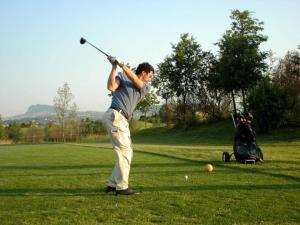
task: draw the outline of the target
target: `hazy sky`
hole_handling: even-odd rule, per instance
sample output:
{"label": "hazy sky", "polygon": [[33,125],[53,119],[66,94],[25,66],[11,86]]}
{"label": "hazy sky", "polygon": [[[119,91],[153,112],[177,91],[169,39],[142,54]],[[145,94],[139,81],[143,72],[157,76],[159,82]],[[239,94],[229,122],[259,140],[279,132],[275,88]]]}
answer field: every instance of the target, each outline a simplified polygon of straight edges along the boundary
{"label": "hazy sky", "polygon": [[80,110],[89,110],[104,111],[109,107],[110,99],[107,95],[106,84],[107,78],[110,71],[110,65],[105,58],[88,45],[80,46],[79,41],[81,36],[85,38],[107,52],[118,57],[134,66],[143,61],[148,61],[156,67],[165,57],[172,52],[171,43],[178,43],[181,33],[188,33],[194,36],[203,49],[216,53],[217,49],[215,45],[225,31],[230,28],[230,21],[229,17],[232,9],[249,10],[254,12],[253,16],[264,22],[264,34],[269,36],[268,42],[262,46],[262,50],[272,50],[277,57],[281,57],[289,50],[296,49],[300,42],[300,0],[212,0],[208,1],[200,0],[138,0],[109,1],[93,0],[0,0],[0,107],[0,114],[4,117],[24,113],[31,104],[52,104],[58,88],[67,82],[71,89]]}

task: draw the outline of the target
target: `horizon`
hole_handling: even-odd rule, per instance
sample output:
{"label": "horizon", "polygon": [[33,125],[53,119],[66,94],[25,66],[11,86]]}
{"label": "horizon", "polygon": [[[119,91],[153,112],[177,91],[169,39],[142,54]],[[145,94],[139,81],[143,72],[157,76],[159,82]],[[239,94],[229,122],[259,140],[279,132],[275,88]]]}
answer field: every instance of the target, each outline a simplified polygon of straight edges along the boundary
{"label": "horizon", "polygon": [[289,51],[297,49],[299,45],[300,35],[297,29],[300,25],[300,2],[292,0],[284,1],[274,0],[243,2],[236,0],[221,2],[215,0],[211,2],[190,0],[184,1],[174,0],[141,2],[134,0],[127,1],[125,5],[122,1],[104,2],[99,2],[91,0],[83,2],[75,1],[71,4],[67,1],[55,1],[38,2],[30,0],[25,2],[11,1],[0,2],[0,24],[4,35],[0,35],[2,46],[0,54],[0,66],[1,70],[0,83],[0,116],[5,118],[24,113],[32,104],[53,105],[53,99],[56,95],[58,89],[67,81],[74,96],[80,111],[104,111],[109,107],[110,101],[106,87],[106,80],[110,71],[110,65],[106,59],[91,47],[79,44],[79,39],[83,37],[105,51],[120,58],[134,66],[143,61],[149,61],[156,69],[158,63],[162,62],[166,56],[172,53],[171,45],[179,42],[181,33],[188,33],[194,37],[204,50],[216,53],[218,48],[214,45],[230,27],[230,15],[232,9],[247,10],[253,12],[252,16],[265,23],[263,34],[268,35],[268,41],[261,46],[263,51],[271,50],[277,58],[281,58]]}
{"label": "horizon", "polygon": [[[2,117],[2,120],[8,120],[14,117],[16,117],[24,115],[28,113],[31,107],[38,107],[42,106],[42,107],[46,106],[49,107],[49,106],[54,108],[54,106],[53,105],[43,104],[35,104],[28,106],[26,110],[23,113],[10,116],[6,117]],[[104,111],[87,110],[79,110],[76,112],[91,112],[104,113]]]}

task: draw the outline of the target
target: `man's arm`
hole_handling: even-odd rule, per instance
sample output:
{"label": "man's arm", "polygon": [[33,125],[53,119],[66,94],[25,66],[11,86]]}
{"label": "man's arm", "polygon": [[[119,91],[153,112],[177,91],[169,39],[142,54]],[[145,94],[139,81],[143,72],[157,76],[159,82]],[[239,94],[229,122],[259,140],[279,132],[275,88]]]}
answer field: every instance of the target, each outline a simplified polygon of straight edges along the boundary
{"label": "man's arm", "polygon": [[113,62],[112,64],[112,68],[107,82],[107,89],[110,91],[114,91],[118,88],[119,84],[119,82],[116,78],[116,75],[117,63]]}
{"label": "man's arm", "polygon": [[137,88],[142,89],[144,86],[144,82],[141,80],[139,78],[130,68],[125,65],[119,63],[119,65],[123,70],[126,75],[134,84]]}
{"label": "man's arm", "polygon": [[[139,78],[130,68],[125,65],[126,64],[115,57],[111,56],[108,56],[108,60],[110,61],[113,66],[119,65],[123,70],[125,74],[133,83],[137,88],[142,89],[144,86],[144,82],[140,79]],[[114,68],[114,73],[116,69],[117,68]],[[113,69],[111,74],[112,76],[113,71]],[[115,90],[118,86],[114,89]]]}

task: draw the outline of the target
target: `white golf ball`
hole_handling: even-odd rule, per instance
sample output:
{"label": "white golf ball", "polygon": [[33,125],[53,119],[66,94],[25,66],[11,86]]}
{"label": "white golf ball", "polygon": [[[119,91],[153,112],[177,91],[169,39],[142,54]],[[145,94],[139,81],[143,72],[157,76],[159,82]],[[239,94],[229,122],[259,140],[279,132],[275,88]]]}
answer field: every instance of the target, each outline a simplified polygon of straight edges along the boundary
{"label": "white golf ball", "polygon": [[185,176],[185,180],[187,181],[188,180],[188,176],[186,174]]}

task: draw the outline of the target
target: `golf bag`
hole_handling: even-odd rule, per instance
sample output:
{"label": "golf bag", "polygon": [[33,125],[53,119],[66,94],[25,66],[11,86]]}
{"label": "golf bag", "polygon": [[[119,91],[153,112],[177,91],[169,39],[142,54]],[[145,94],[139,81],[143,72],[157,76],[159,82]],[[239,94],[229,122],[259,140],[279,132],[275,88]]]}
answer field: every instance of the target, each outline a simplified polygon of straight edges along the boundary
{"label": "golf bag", "polygon": [[[246,113],[242,114],[240,111],[236,116],[232,116],[234,124],[236,128],[234,138],[233,151],[236,161],[243,163],[254,163],[258,161],[263,161],[263,154],[256,142],[256,135],[254,131],[251,126],[252,115],[250,113]],[[231,158],[232,154],[231,155],[227,152],[223,152],[223,160],[226,162],[230,161],[230,156]]]}

